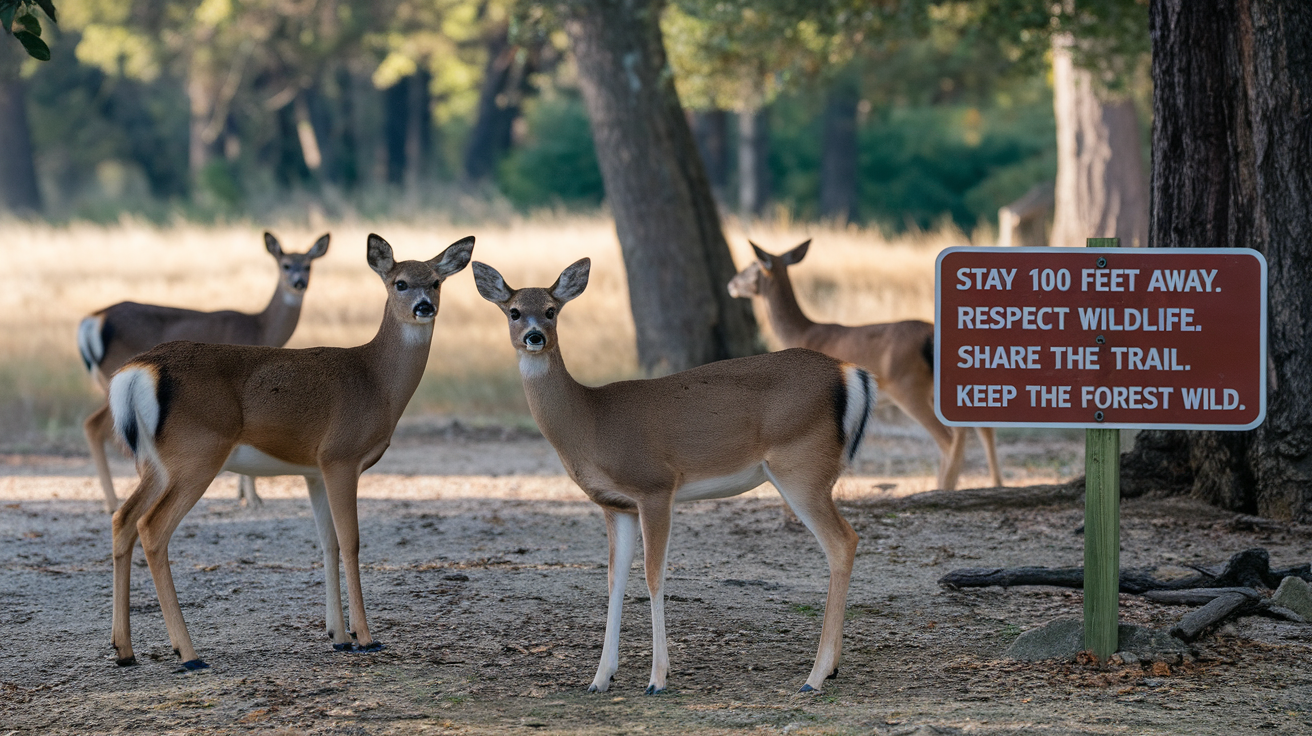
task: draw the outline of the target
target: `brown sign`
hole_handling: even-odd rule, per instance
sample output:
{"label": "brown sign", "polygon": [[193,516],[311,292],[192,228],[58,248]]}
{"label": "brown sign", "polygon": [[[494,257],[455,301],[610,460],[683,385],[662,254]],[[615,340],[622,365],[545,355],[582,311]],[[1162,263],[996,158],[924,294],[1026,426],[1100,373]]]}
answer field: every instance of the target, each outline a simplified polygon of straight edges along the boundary
{"label": "brown sign", "polygon": [[935,409],[944,424],[968,426],[1031,426],[1245,430],[1259,425],[1265,416],[1266,262],[1259,252],[1246,249],[1102,249],[953,247],[940,253],[936,266]]}

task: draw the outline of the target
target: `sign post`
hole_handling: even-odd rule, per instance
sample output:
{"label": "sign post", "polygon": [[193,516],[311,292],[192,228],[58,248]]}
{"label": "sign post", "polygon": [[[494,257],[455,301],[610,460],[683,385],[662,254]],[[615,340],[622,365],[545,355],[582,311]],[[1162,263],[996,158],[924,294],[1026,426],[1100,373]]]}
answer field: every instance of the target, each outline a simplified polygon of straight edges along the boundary
{"label": "sign post", "polygon": [[1264,421],[1266,402],[1266,262],[1254,250],[1213,248],[1119,249],[1116,239],[1090,239],[1086,249],[958,247],[943,250],[936,265],[935,412],[946,426],[1065,427],[1086,429],[1085,570],[1085,646],[1102,659],[1116,652],[1119,579],[1119,428],[1250,430]]}
{"label": "sign post", "polygon": [[[1119,576],[1119,558],[1120,544],[1119,509],[1120,429],[1092,428],[1086,430],[1084,590],[1084,646],[1102,660],[1109,658],[1118,648]],[[1119,238],[1099,239],[1089,238],[1087,247],[1119,247]]]}

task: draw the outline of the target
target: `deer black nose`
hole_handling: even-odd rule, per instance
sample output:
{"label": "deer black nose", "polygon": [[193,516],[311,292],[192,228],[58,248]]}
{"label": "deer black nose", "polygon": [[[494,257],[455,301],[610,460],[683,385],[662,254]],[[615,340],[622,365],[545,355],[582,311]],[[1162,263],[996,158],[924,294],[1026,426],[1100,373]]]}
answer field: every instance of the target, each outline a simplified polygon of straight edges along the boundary
{"label": "deer black nose", "polygon": [[542,348],[545,344],[545,336],[539,330],[530,330],[524,337],[524,341],[527,346],[537,348]]}
{"label": "deer black nose", "polygon": [[293,280],[292,285],[295,289],[300,290],[305,290],[308,285],[308,280],[301,278]]}
{"label": "deer black nose", "polygon": [[416,317],[425,318],[432,317],[436,314],[436,310],[432,303],[425,300],[415,305],[413,312]]}

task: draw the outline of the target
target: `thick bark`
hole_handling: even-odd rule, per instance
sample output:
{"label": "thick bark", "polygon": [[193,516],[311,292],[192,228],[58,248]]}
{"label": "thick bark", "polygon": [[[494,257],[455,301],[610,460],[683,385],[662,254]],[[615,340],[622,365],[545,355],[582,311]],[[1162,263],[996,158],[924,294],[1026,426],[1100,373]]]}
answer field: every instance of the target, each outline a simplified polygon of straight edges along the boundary
{"label": "thick bark", "polygon": [[423,173],[429,147],[431,113],[429,108],[428,73],[422,71],[404,78],[384,92],[386,114],[384,126],[387,155],[387,178],[389,182],[402,185],[410,192],[414,192]]}
{"label": "thick bark", "polygon": [[1143,247],[1147,244],[1148,216],[1148,198],[1140,145],[1141,140],[1137,118],[1132,102],[1128,100],[1101,100],[1091,72],[1073,66],[1069,36],[1058,35],[1053,42],[1054,108],[1057,129],[1058,169],[1055,191],[1055,213],[1050,244],[1056,246],[1082,246],[1089,237],[1118,237],[1123,246]]}
{"label": "thick bark", "polygon": [[22,215],[39,213],[42,206],[36,175],[26,107],[25,85],[19,73],[23,57],[20,45],[11,38],[0,38],[0,89],[0,179],[0,210]]}
{"label": "thick bark", "polygon": [[187,74],[187,92],[189,103],[188,167],[192,184],[201,181],[202,173],[215,154],[215,142],[213,113],[219,90],[219,79],[212,67],[209,53],[201,49],[193,51],[188,61]]}
{"label": "thick bark", "polygon": [[767,109],[753,108],[738,113],[738,138],[737,155],[739,187],[739,211],[742,218],[747,219],[761,212],[769,195],[770,183],[767,162],[769,150],[769,134]]}
{"label": "thick bark", "polygon": [[1184,492],[1224,507],[1263,516],[1304,521],[1312,519],[1312,351],[1312,299],[1307,295],[1312,271],[1312,133],[1312,44],[1312,4],[1293,0],[1154,0],[1150,6],[1154,89],[1151,243],[1157,247],[1252,247],[1263,253],[1268,261],[1268,397],[1266,421],[1255,431],[1239,433],[1143,431],[1122,464],[1128,487]]}
{"label": "thick bark", "polygon": [[859,92],[853,80],[840,79],[829,91],[823,118],[824,132],[820,179],[820,211],[822,216],[846,222],[854,217],[857,195],[857,119]]}
{"label": "thick bark", "polygon": [[583,96],[591,123],[596,151],[625,262],[640,365],[649,374],[677,371],[720,359],[750,354],[758,350],[757,332],[748,301],[730,298],[725,287],[736,271],[722,231],[712,192],[673,84],[660,31],[661,0],[579,0],[568,5],[566,27],[575,54]]}

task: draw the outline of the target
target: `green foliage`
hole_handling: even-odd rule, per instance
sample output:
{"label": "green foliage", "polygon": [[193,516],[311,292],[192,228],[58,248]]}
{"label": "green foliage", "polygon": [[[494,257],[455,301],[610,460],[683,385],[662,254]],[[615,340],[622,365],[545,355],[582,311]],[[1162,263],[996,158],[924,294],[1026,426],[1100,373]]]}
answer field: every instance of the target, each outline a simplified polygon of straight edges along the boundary
{"label": "green foliage", "polygon": [[568,206],[595,206],[601,202],[604,192],[587,116],[580,100],[574,96],[560,95],[536,101],[526,115],[528,132],[523,142],[500,165],[497,179],[502,191],[518,207],[527,208],[561,204]]}
{"label": "green foliage", "polygon": [[30,56],[41,61],[48,61],[51,57],[50,49],[42,38],[42,27],[36,12],[39,7],[52,22],[56,22],[56,10],[51,0],[0,0],[0,23],[6,32],[12,34]]}

